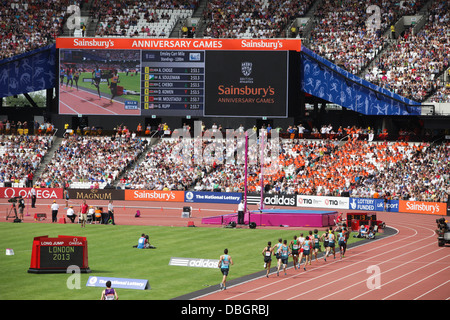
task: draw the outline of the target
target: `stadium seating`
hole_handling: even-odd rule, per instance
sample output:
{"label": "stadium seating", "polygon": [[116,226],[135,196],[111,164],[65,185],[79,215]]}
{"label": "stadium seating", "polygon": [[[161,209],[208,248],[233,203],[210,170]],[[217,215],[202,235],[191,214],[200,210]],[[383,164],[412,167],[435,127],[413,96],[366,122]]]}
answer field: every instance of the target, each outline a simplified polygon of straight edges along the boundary
{"label": "stadium seating", "polygon": [[[438,76],[442,74],[450,65],[448,35],[450,32],[450,16],[449,12],[450,8],[447,1],[436,1],[431,5],[429,20],[416,36],[410,32],[406,32],[404,36],[400,37],[397,42],[377,58],[377,63],[367,74],[366,79],[371,82],[395,92],[403,96],[422,103],[436,91],[438,84]],[[441,90],[431,99],[434,101],[442,101],[449,98],[445,95],[445,90]]]}
{"label": "stadium seating", "polygon": [[[376,194],[383,195],[387,193],[394,199],[412,199],[426,201],[447,201],[446,191],[450,186],[448,182],[449,170],[444,164],[450,155],[450,144],[432,145],[425,143],[410,143],[402,141],[384,142],[371,142],[352,136],[347,140],[343,141],[324,139],[309,140],[301,139],[282,139],[279,161],[280,169],[275,172],[265,172],[264,183],[265,192],[281,194],[301,194],[339,196],[344,192],[349,192],[352,197],[372,197]],[[175,139],[162,139],[160,143],[152,147],[143,163],[127,172],[119,185],[123,188],[137,189],[215,191],[244,192],[244,166],[226,160],[225,145],[222,146],[223,152],[216,160],[205,163],[183,163]],[[248,192],[260,192],[260,169],[258,163],[252,163],[248,169]],[[204,153],[208,144],[203,144]],[[248,154],[257,154],[255,149]]]}
{"label": "stadium seating", "polygon": [[[415,1],[414,4],[405,4],[392,0],[371,2],[370,4],[366,2],[359,2],[351,0],[330,0],[321,2],[314,15],[318,20],[311,35],[310,42],[311,49],[331,61],[350,72],[358,74],[388,45],[389,37],[385,37],[384,34],[402,15],[413,15],[422,7],[425,1]],[[373,16],[377,12],[368,11],[369,5],[376,5],[379,9],[379,27],[375,24],[371,25],[368,23],[373,22]]]}
{"label": "stadium seating", "polygon": [[11,0],[3,0],[0,9],[0,41],[1,45],[0,56],[0,60],[44,46],[53,42],[56,37],[62,34],[62,28],[68,16],[67,7],[72,4],[79,5],[81,1],[68,0],[54,1],[44,1],[22,2]]}
{"label": "stadium seating", "polygon": [[128,166],[132,165],[137,158],[143,151],[145,147],[144,139],[139,138],[129,139],[120,137],[110,137],[82,136],[74,135],[66,137],[58,148],[40,176],[36,180],[36,184],[41,185],[51,185],[55,187],[88,188],[104,188],[107,184],[111,184]]}
{"label": "stadium seating", "polygon": [[99,22],[96,32],[96,36],[105,36],[112,37],[116,36],[133,37],[152,37],[167,38],[174,27],[178,20],[187,18],[192,16],[193,10],[196,6],[196,2],[172,1],[142,2],[136,5],[134,1],[95,1],[91,10],[92,16],[98,18]]}
{"label": "stadium seating", "polygon": [[28,175],[36,172],[43,158],[51,147],[53,142],[53,136],[39,136],[17,135],[0,135],[0,187],[9,186],[23,187],[28,186]]}
{"label": "stadium seating", "polygon": [[205,32],[203,36],[206,38],[273,38],[286,37],[285,29],[288,27],[288,23],[293,19],[304,15],[314,1],[309,0],[293,1],[271,1],[267,0],[257,1],[239,1],[215,0],[213,1],[208,1],[206,10],[203,13],[204,20],[207,21]]}

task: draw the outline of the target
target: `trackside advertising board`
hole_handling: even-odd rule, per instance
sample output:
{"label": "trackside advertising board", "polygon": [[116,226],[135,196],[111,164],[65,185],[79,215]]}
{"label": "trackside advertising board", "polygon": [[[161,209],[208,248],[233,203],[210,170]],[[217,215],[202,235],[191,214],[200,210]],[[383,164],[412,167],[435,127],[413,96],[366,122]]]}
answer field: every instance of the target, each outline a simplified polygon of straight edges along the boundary
{"label": "trackside advertising board", "polygon": [[185,191],[185,202],[198,203],[216,203],[233,204],[239,204],[242,198],[242,193],[232,193],[210,192]]}
{"label": "trackside advertising board", "polygon": [[381,211],[394,212],[398,212],[399,208],[399,200],[389,200],[385,202],[384,199],[357,198],[349,198],[350,202],[349,205],[349,209],[353,210],[372,211]]}
{"label": "trackside advertising board", "polygon": [[[8,199],[20,196],[24,198],[31,198],[31,188],[27,188],[5,187],[0,187],[0,198],[6,198]],[[36,199],[61,199],[63,196],[63,188],[35,188],[36,192]]]}
{"label": "trackside advertising board", "polygon": [[[382,211],[390,212],[413,213],[436,215],[446,215],[448,210],[447,203],[419,201],[392,200],[361,198],[283,194],[263,194],[264,206],[284,207],[321,208],[339,210]],[[151,190],[136,190],[96,189],[69,189],[69,198],[75,200],[81,199],[90,201],[94,200],[143,201],[175,202],[190,203],[210,203],[237,204],[244,199],[244,194],[240,193],[193,191]],[[0,187],[0,199],[8,199],[20,196],[31,199],[31,188]],[[36,188],[37,199],[63,199],[63,188]],[[261,194],[249,193],[247,197],[247,205],[259,205]]]}
{"label": "trackside advertising board", "polygon": [[436,215],[447,215],[447,204],[445,203],[428,202],[420,201],[409,201],[399,200],[399,212],[412,213],[416,213]]}
{"label": "trackside advertising board", "polygon": [[326,208],[329,209],[349,209],[349,198],[344,197],[320,196],[301,195],[297,195],[297,206],[300,207]]}

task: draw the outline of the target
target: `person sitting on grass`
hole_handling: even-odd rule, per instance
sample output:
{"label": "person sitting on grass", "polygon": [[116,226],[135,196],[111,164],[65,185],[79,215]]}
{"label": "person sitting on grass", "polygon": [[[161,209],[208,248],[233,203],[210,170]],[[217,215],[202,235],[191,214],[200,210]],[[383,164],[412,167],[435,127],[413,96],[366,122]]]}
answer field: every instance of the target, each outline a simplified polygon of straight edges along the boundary
{"label": "person sitting on grass", "polygon": [[156,247],[150,244],[149,240],[149,236],[143,233],[139,239],[138,241],[138,245],[133,246],[133,248],[144,249],[156,249]]}

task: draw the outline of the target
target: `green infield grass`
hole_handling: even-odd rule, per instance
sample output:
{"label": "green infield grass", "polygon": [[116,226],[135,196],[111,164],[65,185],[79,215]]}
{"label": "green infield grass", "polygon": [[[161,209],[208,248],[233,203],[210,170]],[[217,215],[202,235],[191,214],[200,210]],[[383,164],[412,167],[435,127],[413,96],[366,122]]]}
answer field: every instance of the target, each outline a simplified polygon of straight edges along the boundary
{"label": "green infield grass", "polygon": [[[263,258],[261,253],[268,240],[275,244],[280,237],[289,241],[295,236],[310,230],[273,229],[177,227],[102,225],[88,225],[83,229],[77,224],[23,223],[1,222],[0,227],[0,247],[1,251],[0,266],[0,300],[95,300],[100,299],[103,288],[86,286],[89,276],[141,279],[148,279],[150,290],[117,289],[120,300],[167,300],[212,286],[218,286],[222,277],[219,269],[193,267],[169,266],[170,257],[218,259],[226,247],[234,261],[228,281],[263,270]],[[72,274],[61,273],[57,274],[41,274],[27,273],[30,266],[33,237],[46,236],[52,237],[63,235],[87,237],[89,266],[92,272],[80,274],[79,289],[76,280]],[[142,233],[149,234],[150,242],[157,249],[133,249]],[[6,248],[13,249],[15,255],[6,255]],[[349,243],[359,240],[350,236]]]}

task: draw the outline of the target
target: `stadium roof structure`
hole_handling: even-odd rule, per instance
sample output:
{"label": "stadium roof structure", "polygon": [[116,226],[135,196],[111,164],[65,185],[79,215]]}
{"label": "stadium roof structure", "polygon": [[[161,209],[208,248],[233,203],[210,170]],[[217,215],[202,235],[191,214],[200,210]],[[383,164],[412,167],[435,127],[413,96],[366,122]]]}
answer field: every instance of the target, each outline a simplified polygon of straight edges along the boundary
{"label": "stadium roof structure", "polygon": [[302,45],[300,63],[302,69],[300,74],[301,80],[301,90],[311,95],[341,106],[359,113],[367,115],[391,115],[412,116],[421,115],[421,104],[373,84],[346,71],[315,53]]}

